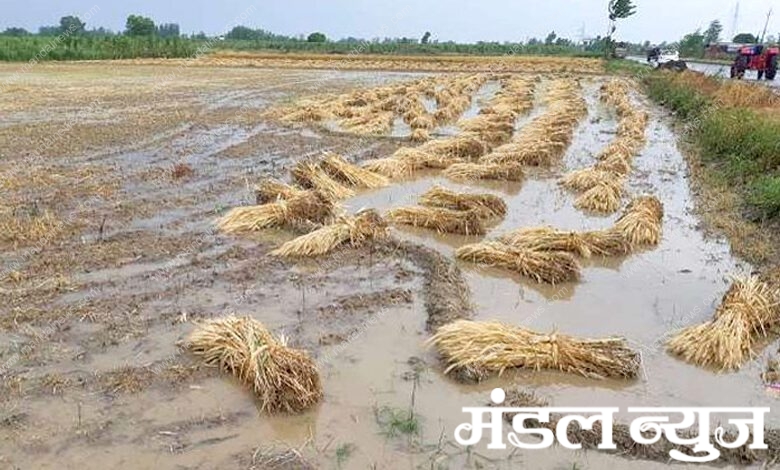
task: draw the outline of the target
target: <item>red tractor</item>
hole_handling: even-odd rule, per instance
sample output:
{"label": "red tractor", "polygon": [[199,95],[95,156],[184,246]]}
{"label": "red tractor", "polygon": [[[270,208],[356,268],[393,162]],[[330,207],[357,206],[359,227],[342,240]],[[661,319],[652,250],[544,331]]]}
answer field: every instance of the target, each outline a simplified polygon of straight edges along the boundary
{"label": "red tractor", "polygon": [[778,60],[778,55],[780,55],[780,48],[761,45],[756,45],[752,46],[746,46],[741,48],[731,68],[731,78],[742,79],[748,69],[757,71],[759,80],[765,77],[768,80],[774,80],[777,72]]}

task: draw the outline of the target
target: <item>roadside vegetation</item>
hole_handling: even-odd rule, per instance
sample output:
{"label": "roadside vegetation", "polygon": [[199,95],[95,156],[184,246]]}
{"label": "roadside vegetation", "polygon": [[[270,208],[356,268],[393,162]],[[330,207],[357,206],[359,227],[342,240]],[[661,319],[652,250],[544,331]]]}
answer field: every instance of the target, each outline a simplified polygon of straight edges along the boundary
{"label": "roadside vegetation", "polygon": [[702,165],[708,173],[725,187],[736,192],[740,196],[743,217],[754,222],[780,223],[780,115],[776,111],[780,103],[780,97],[768,88],[740,82],[727,81],[694,73],[656,72],[644,75],[649,97],[671,109],[683,123],[686,137],[698,148]]}

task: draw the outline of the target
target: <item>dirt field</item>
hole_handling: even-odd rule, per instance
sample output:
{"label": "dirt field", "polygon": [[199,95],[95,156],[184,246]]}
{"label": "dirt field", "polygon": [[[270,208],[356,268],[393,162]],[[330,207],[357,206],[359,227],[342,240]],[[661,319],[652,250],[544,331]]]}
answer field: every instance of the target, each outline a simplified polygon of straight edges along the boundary
{"label": "dirt field", "polygon": [[[353,135],[310,123],[284,124],[267,116],[267,110],[308,98],[418,80],[431,74],[384,71],[346,71],[204,65],[190,68],[172,64],[40,64],[0,99],[1,202],[0,359],[0,465],[8,468],[302,468],[299,462],[281,466],[285,449],[294,448],[317,468],[625,468],[629,462],[620,457],[561,449],[505,454],[477,448],[468,453],[453,442],[452,430],[467,419],[461,407],[485,405],[494,386],[531,388],[557,406],[766,406],[774,402],[759,380],[765,360],[755,359],[736,373],[716,374],[667,355],[662,340],[673,330],[709,319],[728,285],[728,274],[751,272],[752,267],[731,256],[727,240],[704,237],[696,217],[687,168],[665,114],[633,90],[630,99],[649,114],[644,148],[635,158],[622,205],[634,194],[651,193],[664,203],[663,237],[659,246],[623,257],[584,260],[581,281],[547,286],[495,269],[454,260],[454,249],[483,238],[437,234],[423,229],[393,228],[394,243],[341,251],[315,260],[286,262],[267,253],[295,235],[281,230],[238,236],[217,233],[213,224],[228,208],[254,204],[253,185],[267,175],[287,180],[291,166],[301,159],[329,149],[357,162],[386,157],[411,143],[406,135]],[[424,348],[430,316],[437,312],[589,337],[624,336],[643,357],[640,379],[598,381],[552,372],[511,371],[477,385],[459,383],[446,376],[434,351]],[[465,190],[479,189],[502,197],[508,205],[508,217],[488,230],[488,238],[517,228],[550,225],[571,231],[611,227],[619,213],[598,217],[575,209],[576,195],[562,189],[556,180],[570,171],[592,165],[595,157],[615,136],[619,118],[597,97],[608,77],[597,75],[598,65],[579,80],[587,109],[558,165],[528,169],[524,182],[456,183],[432,169],[379,190],[363,191],[343,203],[349,212],[370,206],[382,212],[411,203],[434,184]],[[324,401],[313,410],[297,416],[259,416],[252,395],[231,378],[203,366],[179,346],[198,321],[231,313],[250,315],[314,355],[323,378]],[[537,83],[532,108],[516,121],[516,133],[548,110],[543,94],[560,75],[530,69]],[[387,416],[413,408],[421,429],[418,435],[393,435]],[[465,114],[474,115],[498,87],[488,79]],[[665,468],[664,462],[630,462],[641,468]],[[14,65],[1,65],[0,78],[17,70]],[[780,419],[772,413],[767,426],[778,427]],[[580,70],[579,62],[556,72]]]}

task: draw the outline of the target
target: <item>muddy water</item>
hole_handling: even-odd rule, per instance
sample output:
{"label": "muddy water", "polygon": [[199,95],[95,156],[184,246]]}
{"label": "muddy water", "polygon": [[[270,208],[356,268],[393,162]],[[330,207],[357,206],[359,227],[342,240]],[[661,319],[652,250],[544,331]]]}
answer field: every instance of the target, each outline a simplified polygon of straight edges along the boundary
{"label": "muddy water", "polygon": [[[554,286],[542,286],[496,269],[482,269],[462,262],[476,304],[478,319],[503,321],[545,331],[556,329],[563,333],[594,337],[622,335],[643,353],[644,369],[641,379],[633,382],[611,381],[599,382],[553,373],[518,372],[476,387],[456,386],[433,371],[417,396],[427,423],[450,423],[444,427],[451,431],[460,417],[456,411],[462,403],[483,404],[491,387],[518,385],[536,390],[557,405],[584,406],[771,406],[774,400],[766,394],[759,380],[763,360],[754,361],[737,374],[716,374],[686,364],[664,353],[663,338],[674,329],[708,320],[727,285],[727,274],[751,269],[730,256],[727,242],[705,238],[697,228],[686,168],[669,125],[657,110],[653,110],[644,151],[638,157],[628,185],[631,194],[652,193],[663,201],[666,213],[662,243],[655,249],[623,258],[586,261],[581,282]],[[510,207],[507,218],[489,232],[488,238],[516,228],[546,225],[575,230],[602,228],[611,225],[616,217],[590,217],[573,208],[574,196],[556,186],[556,177],[570,170],[592,165],[596,153],[614,137],[615,119],[596,99],[593,84],[585,86],[591,112],[578,131],[562,167],[503,189],[488,185],[478,189],[502,196]],[[385,209],[415,203],[418,196],[437,183],[458,191],[475,191],[477,187],[467,187],[432,175],[379,191],[361,195],[349,202],[350,209],[370,206]],[[457,247],[475,240],[471,237],[438,235],[422,230],[394,229],[399,236],[426,244],[450,256]],[[549,468],[560,456],[557,452],[525,454],[542,468]],[[591,452],[588,468],[623,468],[626,463],[614,458],[597,464]],[[780,418],[774,413],[769,420],[774,425],[780,424]],[[369,345],[382,340],[378,335],[367,340]],[[413,353],[433,357],[416,347]],[[655,467],[645,462],[631,465]]]}

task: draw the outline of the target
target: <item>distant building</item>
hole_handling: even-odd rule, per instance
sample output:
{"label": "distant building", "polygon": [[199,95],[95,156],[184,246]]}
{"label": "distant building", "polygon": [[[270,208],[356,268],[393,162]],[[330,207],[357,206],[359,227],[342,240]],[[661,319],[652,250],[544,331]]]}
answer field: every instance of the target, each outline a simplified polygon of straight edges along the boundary
{"label": "distant building", "polygon": [[719,42],[717,43],[711,43],[706,46],[705,53],[705,58],[712,59],[731,59],[736,56],[740,49],[744,44],[729,42]]}

